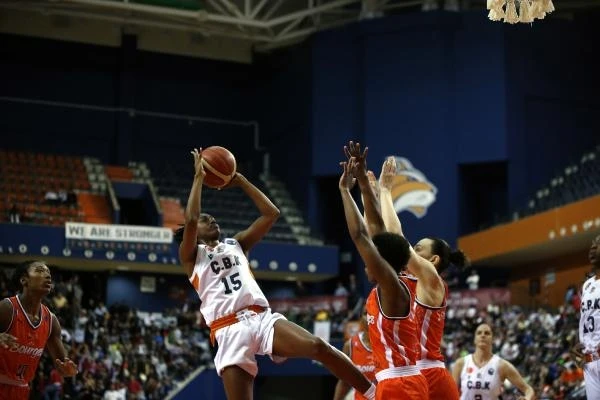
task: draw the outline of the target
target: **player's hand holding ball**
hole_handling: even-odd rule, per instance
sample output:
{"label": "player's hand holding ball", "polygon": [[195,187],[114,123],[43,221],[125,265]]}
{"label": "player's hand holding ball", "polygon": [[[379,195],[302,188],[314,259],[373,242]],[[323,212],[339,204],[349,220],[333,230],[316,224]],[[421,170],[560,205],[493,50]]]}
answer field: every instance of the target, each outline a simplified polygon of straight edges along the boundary
{"label": "player's hand holding ball", "polygon": [[212,146],[203,150],[201,156],[202,165],[206,174],[203,183],[204,185],[212,188],[221,189],[232,185],[236,181],[237,167],[235,156],[226,148],[219,146]]}

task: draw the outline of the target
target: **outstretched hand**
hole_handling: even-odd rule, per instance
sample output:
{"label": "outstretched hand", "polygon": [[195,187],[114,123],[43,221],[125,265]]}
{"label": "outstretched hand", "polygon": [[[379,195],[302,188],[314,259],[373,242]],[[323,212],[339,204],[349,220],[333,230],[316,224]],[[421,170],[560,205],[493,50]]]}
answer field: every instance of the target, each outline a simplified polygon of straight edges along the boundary
{"label": "outstretched hand", "polygon": [[370,184],[376,197],[379,198],[380,190],[380,185],[373,171],[370,170],[367,172],[367,176]]}
{"label": "outstretched hand", "polygon": [[353,158],[348,159],[350,160],[343,162],[339,162],[343,169],[343,172],[340,178],[339,185],[339,190],[351,190],[354,186],[356,182],[354,175],[354,169],[356,168],[356,164]]}
{"label": "outstretched hand", "polygon": [[382,169],[380,174],[379,181],[380,187],[391,190],[393,184],[393,180],[396,174],[396,161],[394,156],[387,157],[382,166]]}
{"label": "outstretched hand", "polygon": [[0,333],[0,346],[5,349],[7,349],[15,344],[17,344],[17,338],[7,333]]}
{"label": "outstretched hand", "polygon": [[191,152],[194,158],[194,162],[195,176],[203,179],[205,175],[205,173],[202,161],[202,148],[196,149],[198,148],[194,148]]}
{"label": "outstretched hand", "polygon": [[355,176],[361,175],[367,173],[367,168],[366,159],[368,152],[368,147],[364,147],[364,151],[361,152],[361,147],[360,143],[355,143],[351,140],[348,145],[349,146],[344,146],[344,151],[348,160],[354,158],[356,166],[355,172]]}
{"label": "outstretched hand", "polygon": [[66,357],[62,362],[59,358],[55,360],[55,365],[57,370],[61,376],[66,377],[70,377],[74,376],[78,373],[77,366],[73,361]]}
{"label": "outstretched hand", "polygon": [[233,187],[240,186],[241,180],[242,177],[243,179],[243,175],[238,172],[235,172],[235,173],[229,182],[225,185],[219,188],[217,188],[217,190],[221,190]]}

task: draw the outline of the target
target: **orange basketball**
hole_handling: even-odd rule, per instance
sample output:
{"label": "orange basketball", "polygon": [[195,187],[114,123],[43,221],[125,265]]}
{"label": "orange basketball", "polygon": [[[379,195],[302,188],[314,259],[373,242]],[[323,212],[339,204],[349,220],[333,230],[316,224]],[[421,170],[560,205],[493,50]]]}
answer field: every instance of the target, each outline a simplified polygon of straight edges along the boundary
{"label": "orange basketball", "polygon": [[234,155],[226,148],[219,146],[212,146],[202,150],[202,162],[206,173],[203,184],[212,188],[220,188],[228,184],[236,173],[236,161]]}

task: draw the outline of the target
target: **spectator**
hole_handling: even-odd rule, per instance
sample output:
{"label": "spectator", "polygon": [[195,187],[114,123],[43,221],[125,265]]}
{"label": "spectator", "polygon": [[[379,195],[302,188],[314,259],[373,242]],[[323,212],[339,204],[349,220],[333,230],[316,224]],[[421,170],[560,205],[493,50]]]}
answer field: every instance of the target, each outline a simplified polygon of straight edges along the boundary
{"label": "spectator", "polygon": [[58,292],[52,299],[53,303],[56,308],[56,309],[60,310],[68,306],[68,301],[67,299],[62,292]]}
{"label": "spectator", "polygon": [[17,224],[21,223],[21,220],[20,213],[16,204],[16,203],[13,202],[11,207],[9,208],[8,213],[10,223],[14,223]]}
{"label": "spectator", "polygon": [[479,276],[476,271],[477,270],[473,269],[468,277],[467,276],[466,282],[470,290],[477,290],[479,287]]}
{"label": "spectator", "polygon": [[301,280],[297,280],[296,283],[295,291],[295,295],[298,299],[299,298],[306,296],[308,293],[308,291],[306,287],[302,281]]}
{"label": "spectator", "polygon": [[57,204],[59,200],[59,198],[58,193],[54,191],[47,191],[44,197],[45,201],[50,204]]}
{"label": "spectator", "polygon": [[348,296],[349,294],[348,290],[344,287],[342,282],[340,281],[338,281],[337,286],[334,292],[334,296]]}
{"label": "spectator", "polygon": [[48,383],[45,387],[44,392],[44,400],[59,400],[60,398],[62,388],[63,380],[62,376],[58,372],[55,368],[52,368],[49,379]]}

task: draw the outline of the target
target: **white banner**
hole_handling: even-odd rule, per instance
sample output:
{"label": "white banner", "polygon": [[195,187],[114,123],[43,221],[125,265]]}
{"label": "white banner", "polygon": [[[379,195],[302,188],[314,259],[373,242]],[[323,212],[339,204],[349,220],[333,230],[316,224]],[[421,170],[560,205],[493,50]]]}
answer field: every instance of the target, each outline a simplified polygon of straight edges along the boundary
{"label": "white banner", "polygon": [[153,243],[172,243],[173,239],[173,233],[169,228],[165,228],[141,226],[123,225],[95,224],[69,222],[65,222],[65,238],[70,239],[95,240],[107,241],[128,242]]}

